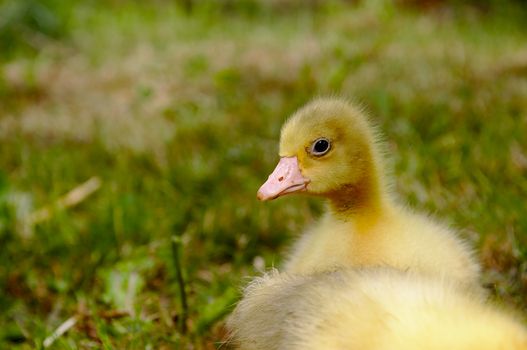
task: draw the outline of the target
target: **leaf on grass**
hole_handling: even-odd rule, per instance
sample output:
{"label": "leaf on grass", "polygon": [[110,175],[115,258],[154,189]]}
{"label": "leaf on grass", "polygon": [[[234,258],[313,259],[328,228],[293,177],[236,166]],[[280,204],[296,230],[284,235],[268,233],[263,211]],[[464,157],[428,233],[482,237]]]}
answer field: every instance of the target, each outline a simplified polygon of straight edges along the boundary
{"label": "leaf on grass", "polygon": [[212,325],[221,319],[232,311],[232,305],[238,300],[239,296],[239,291],[235,288],[231,287],[225,291],[225,293],[204,307],[201,313],[196,321],[195,332],[197,335],[201,335],[205,333]]}

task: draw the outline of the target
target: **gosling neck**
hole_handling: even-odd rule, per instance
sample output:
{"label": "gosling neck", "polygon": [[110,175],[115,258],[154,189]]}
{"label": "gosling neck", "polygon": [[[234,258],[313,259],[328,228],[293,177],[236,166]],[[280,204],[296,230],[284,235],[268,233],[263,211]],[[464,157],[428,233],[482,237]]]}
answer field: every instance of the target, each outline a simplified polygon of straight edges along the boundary
{"label": "gosling neck", "polygon": [[388,210],[389,206],[389,200],[386,194],[386,190],[380,180],[374,177],[367,177],[357,183],[344,185],[338,191],[328,194],[330,213],[339,220],[348,221],[354,221],[357,225],[366,224],[371,224],[375,221],[380,219]]}

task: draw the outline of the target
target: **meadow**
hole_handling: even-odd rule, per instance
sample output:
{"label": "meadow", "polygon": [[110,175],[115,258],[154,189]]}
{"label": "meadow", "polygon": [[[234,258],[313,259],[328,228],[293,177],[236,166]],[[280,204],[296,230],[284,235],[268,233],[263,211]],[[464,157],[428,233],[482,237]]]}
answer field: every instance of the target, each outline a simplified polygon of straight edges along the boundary
{"label": "meadow", "polygon": [[496,299],[527,314],[527,25],[527,11],[521,2],[489,2],[476,6],[456,2],[326,1],[151,1],[69,2],[65,0],[28,1],[3,0],[0,5],[0,349],[225,349],[223,321],[233,307],[248,276],[280,264],[282,253],[305,226],[320,214],[323,204],[315,199],[295,195],[264,204],[256,200],[256,191],[276,164],[280,126],[287,116],[316,95],[340,95],[364,105],[384,133],[394,178],[394,188],[404,202],[451,224],[475,247],[484,271],[484,283]]}

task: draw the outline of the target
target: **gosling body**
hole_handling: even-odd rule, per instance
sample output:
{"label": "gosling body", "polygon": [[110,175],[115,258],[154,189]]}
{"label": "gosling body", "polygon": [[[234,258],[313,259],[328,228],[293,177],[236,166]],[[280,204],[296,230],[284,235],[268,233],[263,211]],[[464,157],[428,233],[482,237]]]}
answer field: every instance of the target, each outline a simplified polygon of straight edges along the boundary
{"label": "gosling body", "polygon": [[275,272],[256,279],[246,288],[244,297],[230,317],[227,324],[232,333],[230,342],[242,350],[313,350],[317,349],[332,350],[441,350],[445,349],[466,350],[527,350],[527,332],[519,319],[497,306],[486,304],[481,295],[461,287],[450,279],[433,278],[418,273],[404,272],[390,268],[365,268],[307,275],[294,275]]}

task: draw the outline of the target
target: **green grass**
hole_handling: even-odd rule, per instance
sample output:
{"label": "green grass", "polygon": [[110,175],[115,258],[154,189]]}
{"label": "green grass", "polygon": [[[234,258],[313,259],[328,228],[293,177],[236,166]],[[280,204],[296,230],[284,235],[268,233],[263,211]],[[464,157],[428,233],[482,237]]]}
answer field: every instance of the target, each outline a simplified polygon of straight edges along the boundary
{"label": "green grass", "polygon": [[[426,11],[395,7],[382,2],[354,5],[301,6],[292,1],[288,11],[277,5],[259,6],[247,1],[232,7],[198,6],[190,16],[169,3],[160,1],[149,7],[132,2],[70,6],[66,35],[49,37],[33,51],[15,46],[0,68],[0,348],[42,348],[44,339],[73,315],[78,323],[53,343],[53,349],[215,348],[223,338],[222,321],[238,297],[238,288],[261,268],[279,265],[282,252],[304,225],[321,213],[319,201],[294,196],[270,203],[257,203],[254,193],[277,161],[277,143],[281,123],[290,113],[316,95],[337,93],[365,104],[384,132],[396,179],[396,189],[412,206],[428,211],[459,228],[478,249],[485,272],[485,280],[500,298],[526,311],[527,275],[527,66],[525,16],[509,7],[487,13],[469,8],[443,8]],[[53,206],[61,196],[95,175],[103,181],[100,189],[77,206],[63,210]],[[29,226],[29,214],[42,207],[54,208],[49,219]],[[182,306],[178,270],[182,273],[188,306],[187,317]]]}

